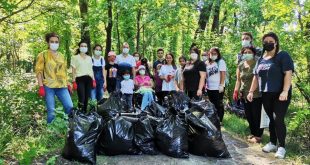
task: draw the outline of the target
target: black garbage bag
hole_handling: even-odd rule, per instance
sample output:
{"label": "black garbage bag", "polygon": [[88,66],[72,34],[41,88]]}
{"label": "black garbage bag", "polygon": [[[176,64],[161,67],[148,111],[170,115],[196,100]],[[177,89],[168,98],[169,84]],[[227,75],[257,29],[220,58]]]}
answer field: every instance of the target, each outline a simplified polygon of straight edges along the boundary
{"label": "black garbage bag", "polygon": [[104,119],[104,120],[108,121],[110,119],[118,113],[122,112],[122,107],[123,109],[122,103],[120,97],[121,99],[121,93],[119,92],[113,92],[107,100],[103,103],[98,105],[97,111],[99,115],[101,115]]}
{"label": "black garbage bag", "polygon": [[99,154],[110,155],[110,156],[115,155],[127,154],[130,155],[140,154],[140,152],[134,144],[134,126],[133,121],[128,121],[128,119],[124,119],[124,117],[117,115],[116,115],[104,124],[102,132],[99,137],[97,145]]}
{"label": "black garbage bag", "polygon": [[147,106],[145,110],[143,111],[149,115],[154,117],[161,118],[165,117],[165,115],[167,111],[167,109],[154,101],[148,106]]}
{"label": "black garbage bag", "polygon": [[191,113],[192,112],[190,112],[186,114],[186,119],[188,123],[188,138],[189,152],[196,155],[203,156],[207,156],[221,158],[228,158],[231,156],[230,155],[222,138],[221,132],[217,130],[217,129],[208,118],[204,113],[200,118],[199,118]]}
{"label": "black garbage bag", "polygon": [[156,141],[157,148],[163,153],[169,156],[171,156],[177,158],[189,158],[188,149],[187,127],[187,124],[184,119],[184,115],[183,117],[178,115],[170,115],[160,123],[159,124],[157,128],[155,133]]}
{"label": "black garbage bag", "polygon": [[244,105],[241,101],[240,98],[238,101],[234,101],[231,103],[226,105],[225,109],[229,112],[236,115],[237,116],[241,118],[246,118]]}
{"label": "black garbage bag", "polygon": [[178,110],[183,110],[188,109],[189,105],[190,99],[184,92],[172,92],[170,96],[168,97],[169,99],[169,103],[170,107],[175,109]]}
{"label": "black garbage bag", "polygon": [[204,115],[206,115],[209,119],[216,127],[219,131],[220,129],[220,122],[219,118],[217,114],[217,111],[214,105],[208,100],[204,100],[204,99],[202,100],[191,100],[191,106],[190,110],[193,114],[199,118]]}
{"label": "black garbage bag", "polygon": [[95,112],[90,112],[89,114],[85,114],[78,110],[74,110],[71,115],[73,116],[69,120],[69,129],[65,145],[63,151],[63,157],[70,160],[75,160],[83,162],[87,162],[92,164],[96,164],[96,155],[95,146],[99,135],[102,129],[102,118]]}

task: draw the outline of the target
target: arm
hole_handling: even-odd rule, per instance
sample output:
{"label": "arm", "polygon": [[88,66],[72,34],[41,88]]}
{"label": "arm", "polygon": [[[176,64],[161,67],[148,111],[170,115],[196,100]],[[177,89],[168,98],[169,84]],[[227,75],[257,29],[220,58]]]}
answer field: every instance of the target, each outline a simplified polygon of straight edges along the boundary
{"label": "arm", "polygon": [[237,77],[235,86],[234,91],[239,91],[240,85],[241,85],[240,72],[238,68],[237,67],[236,73],[236,77]]}
{"label": "arm", "polygon": [[135,67],[132,67],[132,71],[133,77],[134,79],[136,75]]}
{"label": "arm", "polygon": [[283,90],[280,95],[279,99],[280,101],[284,101],[287,100],[288,94],[289,89],[290,89],[292,78],[292,70],[288,70],[290,71],[285,71],[284,82]]}
{"label": "arm", "polygon": [[254,75],[252,82],[251,87],[247,96],[247,100],[251,102],[252,102],[253,98],[253,93],[256,89],[258,85],[258,80],[257,75]]}
{"label": "arm", "polygon": [[224,86],[226,74],[226,71],[220,71],[220,85]]}
{"label": "arm", "polygon": [[202,91],[203,88],[205,84],[206,74],[206,72],[200,71],[199,70],[200,77],[198,90]]}
{"label": "arm", "polygon": [[38,81],[38,85],[40,86],[43,86],[43,79],[44,65],[44,61],[43,54],[39,54],[37,58],[36,66],[35,68],[36,76]]}
{"label": "arm", "polygon": [[76,67],[75,69],[72,65],[72,81],[75,82],[76,76]]}

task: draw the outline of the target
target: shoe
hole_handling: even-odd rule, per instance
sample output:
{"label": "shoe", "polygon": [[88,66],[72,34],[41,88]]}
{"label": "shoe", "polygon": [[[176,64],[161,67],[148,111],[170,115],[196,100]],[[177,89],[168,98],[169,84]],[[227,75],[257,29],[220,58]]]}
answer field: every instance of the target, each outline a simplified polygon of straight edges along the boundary
{"label": "shoe", "polygon": [[283,159],[285,156],[286,152],[285,148],[281,147],[279,147],[275,155],[276,158]]}
{"label": "shoe", "polygon": [[275,152],[277,149],[277,147],[273,144],[270,142],[269,143],[265,145],[262,149],[263,152],[267,152],[267,153],[271,152]]}
{"label": "shoe", "polygon": [[254,136],[255,135],[251,135],[247,136],[247,138],[248,140],[253,138]]}

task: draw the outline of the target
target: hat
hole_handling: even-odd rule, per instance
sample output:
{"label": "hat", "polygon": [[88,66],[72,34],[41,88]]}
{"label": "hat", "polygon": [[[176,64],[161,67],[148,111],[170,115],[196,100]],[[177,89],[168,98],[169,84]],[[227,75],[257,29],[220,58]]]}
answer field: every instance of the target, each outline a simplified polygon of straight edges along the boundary
{"label": "hat", "polygon": [[144,65],[140,65],[138,68],[138,70],[143,69],[145,70],[146,69]]}
{"label": "hat", "polygon": [[110,51],[108,54],[108,56],[114,56],[112,55],[116,56],[116,53],[114,51]]}

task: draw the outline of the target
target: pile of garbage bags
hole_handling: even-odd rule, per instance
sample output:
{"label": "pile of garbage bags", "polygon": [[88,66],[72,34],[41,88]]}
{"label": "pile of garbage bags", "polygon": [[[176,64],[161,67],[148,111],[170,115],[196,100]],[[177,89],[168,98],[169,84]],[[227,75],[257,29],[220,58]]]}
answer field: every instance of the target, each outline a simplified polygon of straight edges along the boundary
{"label": "pile of garbage bags", "polygon": [[96,154],[100,154],[112,156],[115,155],[138,155],[142,154],[155,155],[160,153],[177,158],[188,158],[190,154],[221,158],[229,158],[230,155],[222,138],[219,121],[214,106],[208,101],[203,100],[199,101],[192,101],[183,93],[176,92],[171,94],[165,101],[166,106],[162,106],[153,101],[141,114],[127,113],[123,108],[117,93],[113,93],[104,103],[98,105],[97,112],[92,112],[88,114],[84,114],[78,111],[73,111],[73,116],[70,120],[69,130],[67,140],[63,152],[64,158],[71,159],[95,164],[96,160]]}
{"label": "pile of garbage bags", "polygon": [[246,118],[245,114],[245,110],[244,105],[241,101],[240,99],[236,101],[233,101],[233,102],[226,105],[225,108],[228,112],[234,114],[239,117],[242,118],[246,119],[244,118]]}

